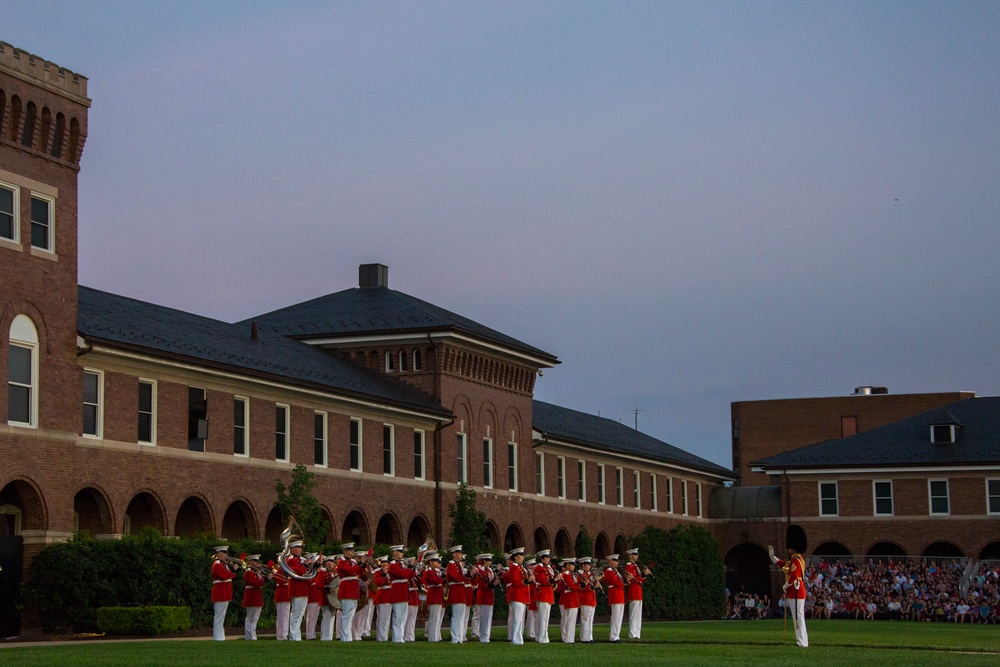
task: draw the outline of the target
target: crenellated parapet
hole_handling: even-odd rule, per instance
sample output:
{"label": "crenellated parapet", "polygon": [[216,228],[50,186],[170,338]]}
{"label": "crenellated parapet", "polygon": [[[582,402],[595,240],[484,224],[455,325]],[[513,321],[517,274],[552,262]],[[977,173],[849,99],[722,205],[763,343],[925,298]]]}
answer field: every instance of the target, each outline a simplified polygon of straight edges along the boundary
{"label": "crenellated parapet", "polygon": [[89,108],[91,101],[87,96],[87,77],[75,73],[52,62],[31,54],[0,40],[0,68],[12,75],[48,89]]}

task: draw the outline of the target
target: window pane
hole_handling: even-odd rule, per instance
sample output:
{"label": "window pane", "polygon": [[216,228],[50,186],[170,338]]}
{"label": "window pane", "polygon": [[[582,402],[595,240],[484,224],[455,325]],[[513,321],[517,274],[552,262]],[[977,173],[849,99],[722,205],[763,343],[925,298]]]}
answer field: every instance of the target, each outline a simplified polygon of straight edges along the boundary
{"label": "window pane", "polygon": [[947,481],[930,481],[931,489],[931,495],[935,497],[946,496],[947,494]]}
{"label": "window pane", "polygon": [[49,202],[32,197],[31,202],[31,228],[32,246],[48,250],[50,249],[49,239],[50,219],[50,207]]}
{"label": "window pane", "polygon": [[83,400],[85,403],[96,404],[98,403],[98,394],[99,378],[96,374],[90,373],[84,373],[83,378]]}
{"label": "window pane", "polygon": [[139,382],[138,398],[139,410],[142,412],[152,412],[152,385],[144,382]]}
{"label": "window pane", "polygon": [[87,435],[97,435],[97,406],[91,405],[85,405],[83,412],[83,433]]}
{"label": "window pane", "polygon": [[152,402],[153,388],[152,384],[145,382],[140,382],[138,386],[138,442],[152,442]]}
{"label": "window pane", "polygon": [[31,371],[32,349],[11,345],[9,356],[9,381],[25,385],[30,385],[32,380],[31,375]]}
{"label": "window pane", "polygon": [[9,386],[8,417],[11,422],[30,423],[30,388],[11,385]]}
{"label": "window pane", "polygon": [[10,239],[14,239],[14,191],[0,186],[0,237]]}
{"label": "window pane", "polygon": [[360,422],[351,419],[350,426],[350,468],[357,471],[360,467],[359,463],[360,435]]}
{"label": "window pane", "polygon": [[393,474],[393,469],[392,435],[392,429],[387,426],[383,426],[383,464],[385,474]]}

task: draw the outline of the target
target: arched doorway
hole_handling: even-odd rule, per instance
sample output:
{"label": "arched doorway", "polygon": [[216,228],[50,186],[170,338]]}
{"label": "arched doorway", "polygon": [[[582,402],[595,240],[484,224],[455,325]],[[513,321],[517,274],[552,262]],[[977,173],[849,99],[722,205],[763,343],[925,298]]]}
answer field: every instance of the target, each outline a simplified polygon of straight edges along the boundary
{"label": "arched doorway", "polygon": [[114,531],[112,518],[109,505],[101,491],[91,487],[80,490],[74,497],[74,531],[84,531],[94,537],[111,535]]}
{"label": "arched doorway", "polygon": [[147,527],[151,527],[164,535],[166,529],[164,511],[158,499],[149,492],[139,492],[128,504],[123,521],[123,534],[135,534]]}
{"label": "arched doorway", "polygon": [[487,538],[488,546],[488,551],[496,551],[501,549],[499,532],[497,526],[492,520],[487,520],[486,529],[485,533]]}
{"label": "arched doorway", "polygon": [[568,557],[572,557],[573,552],[573,546],[568,533],[565,529],[561,529],[556,533],[555,546],[556,551],[555,555],[561,558]]}
{"label": "arched doorway", "polygon": [[628,548],[627,543],[623,535],[620,535],[616,537],[614,545],[614,553],[617,553],[622,559],[624,563],[625,559],[625,553]]}
{"label": "arched doorway", "polygon": [[538,527],[534,532],[534,551],[537,552],[544,549],[550,549],[550,546],[548,536],[544,528]]}
{"label": "arched doorway", "polygon": [[425,517],[418,515],[411,522],[407,534],[407,541],[406,546],[416,549],[432,538],[429,524]]}
{"label": "arched doorway", "polygon": [[902,557],[907,555],[904,549],[899,545],[893,542],[883,541],[874,544],[868,549],[867,554],[869,556],[883,556]]}
{"label": "arched doorway", "polygon": [[505,533],[503,547],[504,551],[508,553],[514,549],[525,546],[522,532],[517,524],[511,524]]}
{"label": "arched doorway", "polygon": [[196,496],[191,496],[182,503],[178,511],[174,528],[174,535],[185,537],[194,537],[201,534],[213,532],[211,513],[205,501]]}
{"label": "arched doorway", "polygon": [[221,536],[226,539],[236,541],[256,536],[256,524],[251,507],[245,501],[237,500],[230,504],[225,513],[222,521]]}
{"label": "arched doorway", "polygon": [[995,541],[984,546],[979,555],[979,560],[1000,560],[1000,541]]}
{"label": "arched doorway", "polygon": [[820,543],[813,551],[813,556],[822,557],[828,562],[833,558],[847,557],[852,555],[849,549],[841,543],[834,541]]}
{"label": "arched doorway", "polygon": [[938,541],[928,545],[924,550],[922,555],[926,557],[937,558],[963,558],[966,556],[959,547],[952,543],[944,541]]}
{"label": "arched doorway", "polygon": [[605,533],[601,532],[598,535],[594,543],[594,556],[598,559],[604,560],[611,552],[608,538]]}
{"label": "arched doorway", "polygon": [[9,483],[0,490],[0,506],[5,506],[12,509],[2,515],[0,534],[16,535],[25,530],[45,530],[47,525],[44,505],[41,495],[31,483],[23,480],[16,480]]}
{"label": "arched doorway", "polygon": [[744,592],[760,595],[771,595],[771,562],[766,551],[761,546],[745,543],[732,547],[726,555],[724,563],[726,575],[726,584],[731,593]]}
{"label": "arched doorway", "polygon": [[265,525],[264,536],[265,540],[276,544],[280,542],[280,536],[285,527],[282,518],[281,512],[279,506],[274,506],[268,515]]}
{"label": "arched doorway", "polygon": [[353,542],[359,545],[364,544],[370,544],[370,534],[367,521],[363,514],[356,510],[349,513],[344,522],[341,533],[341,539],[343,543]]}
{"label": "arched doorway", "polygon": [[398,521],[393,515],[387,513],[381,517],[377,525],[375,535],[375,544],[381,544],[392,545],[400,542],[402,538]]}

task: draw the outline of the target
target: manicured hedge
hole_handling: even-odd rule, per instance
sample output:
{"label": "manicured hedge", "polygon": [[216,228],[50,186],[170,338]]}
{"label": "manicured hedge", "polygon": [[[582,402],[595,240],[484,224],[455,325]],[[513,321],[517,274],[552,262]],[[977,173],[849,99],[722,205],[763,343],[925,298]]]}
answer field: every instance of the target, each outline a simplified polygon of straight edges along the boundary
{"label": "manicured hedge", "polygon": [[185,606],[149,606],[147,607],[102,607],[97,610],[97,623],[99,631],[112,635],[157,635],[186,630],[191,627],[191,609]]}

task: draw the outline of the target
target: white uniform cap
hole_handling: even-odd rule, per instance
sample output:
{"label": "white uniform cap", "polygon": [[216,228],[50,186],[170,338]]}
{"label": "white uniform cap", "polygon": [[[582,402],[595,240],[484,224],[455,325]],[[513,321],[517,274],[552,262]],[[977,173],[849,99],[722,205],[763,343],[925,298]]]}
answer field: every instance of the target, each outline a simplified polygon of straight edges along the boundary
{"label": "white uniform cap", "polygon": [[402,552],[406,550],[404,545],[393,545],[391,546],[390,547],[390,551],[398,551]]}
{"label": "white uniform cap", "polygon": [[617,561],[620,560],[619,555],[619,554],[615,553],[617,554],[610,554],[605,558],[609,561],[613,560]]}
{"label": "white uniform cap", "polygon": [[536,553],[536,559],[539,559],[545,557],[551,557],[550,550],[548,549],[544,549]]}
{"label": "white uniform cap", "polygon": [[355,546],[353,542],[349,542],[349,543],[342,544],[340,548],[343,550],[352,550],[356,547]]}
{"label": "white uniform cap", "polygon": [[458,552],[462,552],[462,545],[456,545],[449,548],[449,552],[454,553]]}
{"label": "white uniform cap", "polygon": [[640,552],[638,548],[634,548],[626,551],[627,556],[628,555],[636,555]]}
{"label": "white uniform cap", "polygon": [[229,548],[229,547],[225,545],[222,545],[214,547],[214,551],[217,553],[222,552],[228,552]]}

